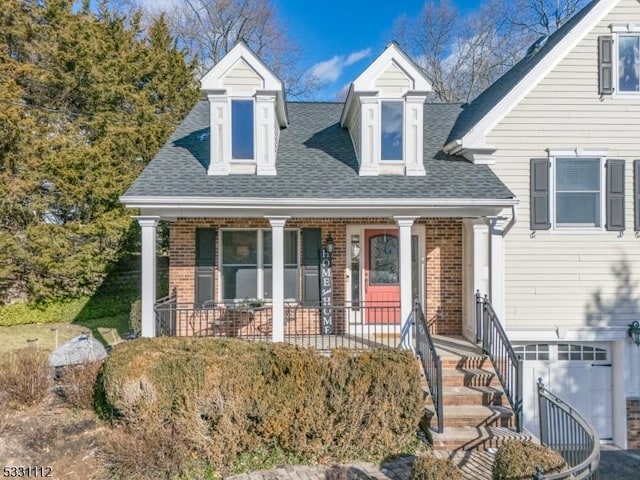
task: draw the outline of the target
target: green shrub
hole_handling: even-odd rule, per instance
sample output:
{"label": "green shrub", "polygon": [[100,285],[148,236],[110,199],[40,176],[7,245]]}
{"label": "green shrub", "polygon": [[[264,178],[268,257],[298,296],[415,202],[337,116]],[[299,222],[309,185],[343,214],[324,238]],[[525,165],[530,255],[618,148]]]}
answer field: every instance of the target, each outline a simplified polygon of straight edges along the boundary
{"label": "green shrub", "polygon": [[129,328],[138,335],[141,331],[142,319],[141,300],[139,299],[134,302],[131,305],[129,319]]}
{"label": "green shrub", "polygon": [[5,354],[0,359],[0,405],[32,405],[40,402],[48,394],[52,381],[53,373],[47,362],[47,354],[34,347],[29,347]]}
{"label": "green shrub", "polygon": [[432,454],[417,457],[413,463],[411,475],[411,480],[463,480],[463,472],[455,466],[449,459],[436,457]]}
{"label": "green shrub", "polygon": [[546,447],[530,442],[514,441],[507,442],[500,446],[496,454],[493,469],[493,480],[519,480],[525,478],[533,478],[536,472],[536,468],[539,467],[545,475],[561,472],[567,468],[566,462],[558,453]]}
{"label": "green shrub", "polygon": [[[127,448],[127,462],[119,461],[118,445],[111,445],[111,463],[124,469],[118,473],[126,476],[136,462],[148,462],[144,458],[151,449],[165,450],[158,443],[169,437],[177,447],[165,453],[172,457],[168,462],[176,474],[184,468],[192,467],[195,459],[228,471],[259,457],[266,467],[271,460],[287,458],[306,462],[372,459],[413,446],[422,407],[417,367],[414,359],[409,353],[392,350],[378,350],[357,355],[337,350],[330,358],[286,344],[251,343],[230,339],[165,338],[131,340],[117,347],[107,361],[103,371],[104,397],[118,416],[116,424],[136,445],[137,457],[130,458],[135,452]],[[156,467],[146,465],[150,476],[167,470],[161,461]],[[162,426],[162,433],[150,429],[149,425]]]}

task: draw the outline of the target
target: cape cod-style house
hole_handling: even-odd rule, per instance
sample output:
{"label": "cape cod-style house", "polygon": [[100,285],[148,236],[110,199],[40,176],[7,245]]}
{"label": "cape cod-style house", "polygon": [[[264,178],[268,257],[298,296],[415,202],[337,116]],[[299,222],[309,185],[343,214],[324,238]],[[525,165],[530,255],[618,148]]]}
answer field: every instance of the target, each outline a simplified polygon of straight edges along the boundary
{"label": "cape cod-style house", "polygon": [[[444,359],[448,344],[481,338],[486,327],[475,315],[486,305],[521,359],[522,420],[524,427],[533,428],[537,421],[536,382],[539,378],[578,408],[595,427],[600,439],[626,448],[640,445],[640,349],[629,337],[629,326],[640,316],[640,23],[639,0],[594,0],[551,36],[537,43],[517,65],[468,105],[427,103],[431,87],[423,71],[393,42],[351,83],[345,103],[287,102],[283,84],[246,45],[239,43],[201,81],[204,96],[122,198],[127,207],[139,209],[142,234],[142,335],[227,335],[319,346],[396,345],[417,336],[416,316],[422,317],[429,332],[438,336]],[[155,282],[156,227],[161,219],[170,223],[170,297],[157,301]],[[445,399],[454,392],[445,385],[438,394],[445,397],[443,416],[466,417]],[[486,405],[489,383],[482,385],[485,407],[500,404],[495,398]]]}

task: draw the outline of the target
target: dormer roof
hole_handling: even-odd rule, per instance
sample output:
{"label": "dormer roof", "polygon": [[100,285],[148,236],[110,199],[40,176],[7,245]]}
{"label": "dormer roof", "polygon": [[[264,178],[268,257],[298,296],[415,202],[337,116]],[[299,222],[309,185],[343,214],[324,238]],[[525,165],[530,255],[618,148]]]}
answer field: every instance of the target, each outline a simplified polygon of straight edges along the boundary
{"label": "dormer roof", "polygon": [[382,91],[385,96],[403,97],[408,92],[420,93],[424,95],[433,90],[431,85],[423,69],[418,66],[400,47],[396,42],[391,42],[377,58],[351,83],[341,118],[341,123],[343,127],[350,110],[354,105],[355,98],[359,95],[375,95]]}
{"label": "dormer roof", "polygon": [[[278,122],[282,129],[289,124],[286,108],[284,84],[247,45],[244,41],[239,41],[201,80],[201,90],[207,95],[234,94],[241,93],[250,94],[271,93],[276,95],[276,110]],[[242,89],[238,85],[239,81],[231,82],[232,77],[242,77]],[[234,82],[235,92],[231,91],[230,84]]]}

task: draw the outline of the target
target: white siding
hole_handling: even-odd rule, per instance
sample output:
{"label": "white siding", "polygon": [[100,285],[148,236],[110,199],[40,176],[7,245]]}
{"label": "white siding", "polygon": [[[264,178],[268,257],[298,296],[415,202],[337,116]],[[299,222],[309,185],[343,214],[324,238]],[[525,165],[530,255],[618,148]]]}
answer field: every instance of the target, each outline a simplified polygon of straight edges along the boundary
{"label": "white siding", "polygon": [[380,96],[383,97],[398,96],[403,95],[406,91],[412,87],[412,81],[395,63],[391,63],[376,79],[375,86],[380,89]]}
{"label": "white siding", "polygon": [[349,118],[347,121],[347,125],[349,125],[349,131],[354,147],[358,161],[361,157],[361,112],[359,106],[358,108],[354,108],[350,111]]}
{"label": "white siding", "polygon": [[[506,322],[508,327],[603,326],[615,325],[624,326],[640,317],[640,239],[634,235],[633,180],[633,160],[640,158],[640,96],[623,98],[599,97],[598,92],[598,36],[610,34],[609,24],[617,23],[640,22],[640,3],[636,0],[622,0],[618,6],[487,136],[487,144],[498,148],[494,170],[520,200],[518,222],[506,238]],[[615,232],[574,234],[538,231],[533,235],[529,228],[529,158],[547,157],[546,149],[556,147],[608,149],[610,159],[626,159],[626,230],[622,236]]]}
{"label": "white siding", "polygon": [[234,91],[248,92],[252,92],[257,89],[262,88],[263,82],[259,75],[243,60],[239,60],[229,71],[225,76],[223,84],[228,87],[233,87]]}

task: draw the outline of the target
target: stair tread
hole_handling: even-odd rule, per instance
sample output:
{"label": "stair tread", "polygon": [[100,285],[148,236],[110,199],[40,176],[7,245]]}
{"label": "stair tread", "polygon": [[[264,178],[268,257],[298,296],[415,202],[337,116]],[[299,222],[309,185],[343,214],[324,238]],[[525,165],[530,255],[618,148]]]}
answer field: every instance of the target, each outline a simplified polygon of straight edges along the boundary
{"label": "stair tread", "polygon": [[452,386],[444,385],[443,388],[443,395],[483,395],[487,394],[504,395],[504,391],[500,388],[489,386],[468,386],[460,385]]}
{"label": "stair tread", "polygon": [[[450,417],[472,417],[501,415],[502,416],[512,416],[513,412],[511,408],[507,406],[502,406],[494,405],[496,406],[474,405],[443,405],[443,414],[445,418]],[[430,410],[428,406],[426,410]]]}
{"label": "stair tread", "polygon": [[485,368],[442,368],[442,376],[465,376],[469,375],[480,376],[495,376],[496,374],[493,369]]}
{"label": "stair tread", "polygon": [[431,432],[434,442],[437,440],[458,441],[479,438],[527,438],[532,439],[537,438],[528,431],[526,429],[519,433],[514,428],[493,426],[483,426],[479,427],[446,427],[443,433]]}

